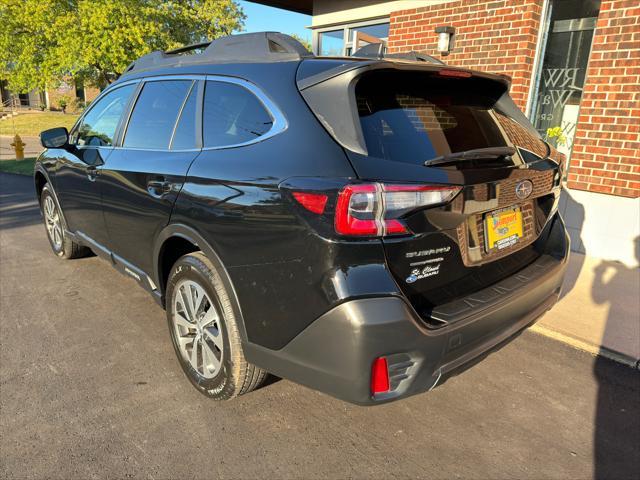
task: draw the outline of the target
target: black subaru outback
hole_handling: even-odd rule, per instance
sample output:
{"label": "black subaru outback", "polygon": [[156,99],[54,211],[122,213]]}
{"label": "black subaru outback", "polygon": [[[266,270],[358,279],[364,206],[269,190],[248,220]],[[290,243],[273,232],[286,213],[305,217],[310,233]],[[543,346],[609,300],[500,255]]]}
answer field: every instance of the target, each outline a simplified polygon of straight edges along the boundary
{"label": "black subaru outback", "polygon": [[139,59],[90,106],[69,133],[62,127],[41,133],[44,150],[36,163],[35,184],[52,250],[62,258],[76,258],[92,251],[143,286],[166,309],[170,334],[179,362],[195,388],[214,399],[228,399],[257,388],[269,372],[358,404],[377,404],[425,391],[530,325],[557,301],[570,245],[557,209],[564,159],[543,140],[510,98],[508,77],[450,67],[422,56],[315,58],[292,38],[274,32],[233,36],[169,52],[155,52]]}

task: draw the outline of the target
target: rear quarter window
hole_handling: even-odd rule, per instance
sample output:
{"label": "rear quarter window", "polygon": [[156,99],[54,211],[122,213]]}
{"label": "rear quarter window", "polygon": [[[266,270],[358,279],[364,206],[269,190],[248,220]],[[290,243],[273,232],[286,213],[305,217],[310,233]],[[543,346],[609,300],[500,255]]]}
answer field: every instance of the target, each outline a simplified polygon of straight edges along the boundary
{"label": "rear quarter window", "polygon": [[266,134],[273,126],[273,119],[260,100],[252,93],[243,87],[232,83],[213,81],[206,81],[203,110],[203,142],[205,148],[211,148],[237,145],[254,140]]}

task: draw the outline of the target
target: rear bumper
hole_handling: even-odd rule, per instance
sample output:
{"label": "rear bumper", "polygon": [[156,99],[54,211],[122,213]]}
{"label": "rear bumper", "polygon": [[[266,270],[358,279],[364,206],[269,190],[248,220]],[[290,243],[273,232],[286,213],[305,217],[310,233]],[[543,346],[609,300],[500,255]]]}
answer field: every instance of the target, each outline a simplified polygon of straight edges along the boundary
{"label": "rear bumper", "polygon": [[[367,405],[382,403],[406,397],[433,388],[442,377],[477,358],[504,342],[529,325],[554,305],[558,298],[567,264],[569,241],[562,220],[556,214],[548,240],[547,253],[517,274],[481,292],[476,292],[472,297],[473,308],[462,312],[453,304],[440,310],[455,315],[456,319],[447,326],[436,330],[428,329],[410,305],[401,297],[389,297],[356,299],[341,304],[320,317],[283,348],[276,351],[250,344],[244,347],[247,359],[275,374],[356,404]],[[389,367],[391,392],[373,397],[370,392],[370,374],[373,360],[381,356],[386,356]]]}

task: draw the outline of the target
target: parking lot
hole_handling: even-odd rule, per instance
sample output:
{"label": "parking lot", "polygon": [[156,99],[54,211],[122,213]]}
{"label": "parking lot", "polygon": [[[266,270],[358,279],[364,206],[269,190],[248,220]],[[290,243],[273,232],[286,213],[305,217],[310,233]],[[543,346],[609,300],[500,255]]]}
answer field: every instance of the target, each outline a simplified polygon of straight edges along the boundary
{"label": "parking lot", "polygon": [[215,403],[193,390],[174,357],[163,311],[136,284],[96,257],[67,261],[60,260],[50,252],[29,178],[0,173],[0,477],[5,478],[257,478],[408,478],[637,478],[640,467],[640,374],[635,370],[589,354],[528,331],[479,364],[427,394],[383,406],[367,408],[350,405],[284,380],[272,379],[265,387],[228,403]]}

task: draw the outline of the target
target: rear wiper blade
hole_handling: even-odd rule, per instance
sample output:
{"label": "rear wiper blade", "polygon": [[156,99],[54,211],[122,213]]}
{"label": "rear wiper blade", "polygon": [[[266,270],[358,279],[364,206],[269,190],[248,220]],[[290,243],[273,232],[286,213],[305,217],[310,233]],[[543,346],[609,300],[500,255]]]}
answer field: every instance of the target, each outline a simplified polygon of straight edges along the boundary
{"label": "rear wiper blade", "polygon": [[440,165],[460,161],[465,161],[477,159],[496,158],[506,157],[514,155],[517,150],[513,147],[503,146],[505,147],[491,147],[475,149],[452,153],[439,156],[428,160],[423,163],[426,166]]}

